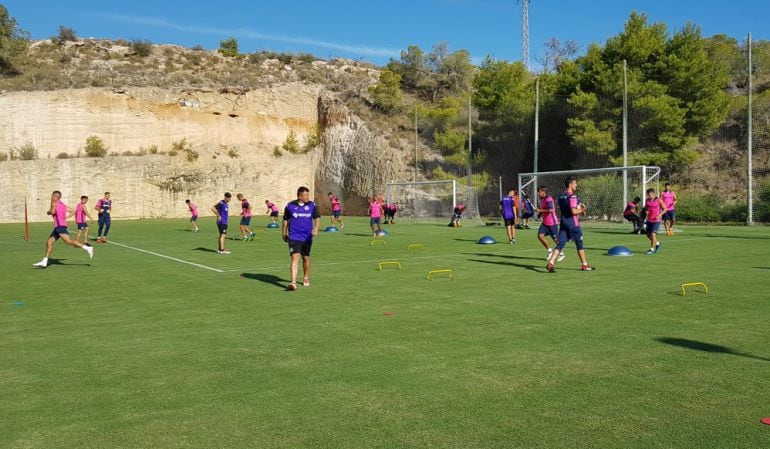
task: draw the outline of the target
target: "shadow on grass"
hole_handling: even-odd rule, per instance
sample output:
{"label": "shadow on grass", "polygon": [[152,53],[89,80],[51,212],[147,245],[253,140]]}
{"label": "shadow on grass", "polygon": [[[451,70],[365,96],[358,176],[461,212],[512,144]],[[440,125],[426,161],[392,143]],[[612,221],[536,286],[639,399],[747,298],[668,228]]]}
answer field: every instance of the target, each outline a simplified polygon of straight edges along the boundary
{"label": "shadow on grass", "polygon": [[502,265],[507,266],[512,266],[521,267],[532,271],[539,272],[547,272],[546,268],[535,265],[530,264],[518,263],[507,261],[496,261],[490,260],[472,259],[468,259],[468,261],[481,263]]}
{"label": "shadow on grass", "polygon": [[198,247],[193,249],[195,251],[209,252],[216,253],[217,251],[213,249],[205,247]]}
{"label": "shadow on grass", "polygon": [[655,340],[665,344],[693,350],[712,353],[716,353],[732,355],[770,362],[770,358],[767,358],[747,353],[737,351],[731,348],[693,340],[667,337],[655,338]]}
{"label": "shadow on grass", "polygon": [[753,267],[751,268],[758,269],[770,270],[770,267]]}
{"label": "shadow on grass", "polygon": [[704,237],[720,238],[733,239],[759,240],[770,240],[770,237],[766,236],[757,236],[735,235],[725,235],[709,234],[705,234]]}
{"label": "shadow on grass", "polygon": [[240,277],[244,278],[258,281],[269,284],[285,289],[289,281],[280,277],[273,275],[269,274],[255,273],[241,273]]}
{"label": "shadow on grass", "polygon": [[506,254],[494,253],[461,253],[464,255],[478,256],[489,257],[495,257],[509,259],[533,260],[542,260],[544,264],[546,259],[537,257],[527,257],[523,256]]}
{"label": "shadow on grass", "polygon": [[468,239],[457,238],[453,239],[453,240],[461,242],[470,242],[477,243],[478,239]]}
{"label": "shadow on grass", "polygon": [[69,260],[67,259],[52,259],[52,258],[48,260],[48,266],[54,265],[73,266],[89,266],[90,268],[91,264],[89,263],[63,263],[63,261]]}

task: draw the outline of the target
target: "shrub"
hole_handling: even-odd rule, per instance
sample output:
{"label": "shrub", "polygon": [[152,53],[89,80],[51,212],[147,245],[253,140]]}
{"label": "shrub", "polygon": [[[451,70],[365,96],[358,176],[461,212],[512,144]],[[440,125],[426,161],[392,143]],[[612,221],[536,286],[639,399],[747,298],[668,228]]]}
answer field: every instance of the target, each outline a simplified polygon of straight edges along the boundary
{"label": "shrub", "polygon": [[281,157],[283,154],[280,147],[277,145],[276,144],[273,148],[273,156],[277,157]]}
{"label": "shrub", "polygon": [[70,155],[68,153],[64,152],[59,152],[61,153],[57,154],[56,159],[66,159],[70,158]]}
{"label": "shrub", "polygon": [[150,40],[135,39],[131,41],[130,47],[134,54],[142,58],[144,58],[150,55],[152,51],[152,44]]}
{"label": "shrub", "polygon": [[144,153],[145,154],[149,154],[153,155],[158,154],[158,146],[154,144],[147,147],[140,147],[140,152]]}
{"label": "shrub", "polygon": [[292,129],[290,131],[283,144],[282,147],[283,150],[293,154],[296,154],[300,152],[300,146],[296,134]]}
{"label": "shrub", "polygon": [[315,124],[312,129],[310,133],[308,134],[306,142],[303,149],[303,152],[306,153],[312,150],[321,144],[322,141],[323,131],[319,124]]}
{"label": "shrub", "polygon": [[220,41],[220,45],[217,51],[221,54],[225,56],[232,57],[238,56],[238,41],[233,37]]}
{"label": "shrub", "polygon": [[5,153],[0,153],[0,162],[3,162],[8,160],[9,159],[9,155]]}
{"label": "shrub", "polygon": [[712,194],[702,195],[685,196],[678,203],[676,208],[677,220],[697,222],[717,222],[721,220],[720,207],[720,200],[716,195]]}
{"label": "shrub", "polygon": [[60,25],[58,30],[58,34],[56,38],[60,44],[69,41],[77,41],[78,39],[77,35],[74,29]]}
{"label": "shrub", "polygon": [[230,158],[239,158],[240,155],[239,154],[237,150],[233,148],[232,148],[228,150],[228,153],[227,153]]}
{"label": "shrub", "polygon": [[189,162],[193,162],[199,158],[199,153],[191,148],[187,148],[183,151],[186,153],[186,160]]}
{"label": "shrub", "polygon": [[182,139],[175,141],[172,142],[172,147],[171,151],[173,151],[178,154],[179,152],[186,151],[191,148],[191,144],[188,142],[186,138],[182,138]]}
{"label": "shrub", "polygon": [[753,218],[757,221],[766,223],[770,222],[770,179],[764,185],[760,191],[758,195],[758,201],[754,209],[755,210]]}
{"label": "shrub", "polygon": [[30,143],[28,143],[23,145],[19,148],[17,153],[18,155],[18,159],[27,161],[28,160],[33,160],[38,158],[38,150]]}
{"label": "shrub", "polygon": [[178,151],[177,151],[173,149],[168,152],[169,157],[170,156],[176,156],[178,155]]}
{"label": "shrub", "polygon": [[202,45],[198,44],[193,47],[192,48],[193,51],[200,51],[198,52],[206,51],[206,50]]}
{"label": "shrub", "polygon": [[103,140],[99,137],[95,135],[91,135],[86,139],[86,143],[84,149],[85,153],[87,157],[103,157],[107,155],[107,148]]}

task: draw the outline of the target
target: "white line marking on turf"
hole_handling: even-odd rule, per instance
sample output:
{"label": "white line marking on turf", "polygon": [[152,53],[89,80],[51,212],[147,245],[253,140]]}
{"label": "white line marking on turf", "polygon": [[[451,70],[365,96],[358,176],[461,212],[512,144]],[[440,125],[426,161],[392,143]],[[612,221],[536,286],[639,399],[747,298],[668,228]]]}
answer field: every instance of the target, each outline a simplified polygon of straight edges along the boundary
{"label": "white line marking on turf", "polygon": [[220,273],[225,271],[200,264],[187,261],[169,256],[154,252],[142,249],[119,243],[110,240],[108,243],[118,245],[118,246],[149,254],[181,263],[186,264]]}

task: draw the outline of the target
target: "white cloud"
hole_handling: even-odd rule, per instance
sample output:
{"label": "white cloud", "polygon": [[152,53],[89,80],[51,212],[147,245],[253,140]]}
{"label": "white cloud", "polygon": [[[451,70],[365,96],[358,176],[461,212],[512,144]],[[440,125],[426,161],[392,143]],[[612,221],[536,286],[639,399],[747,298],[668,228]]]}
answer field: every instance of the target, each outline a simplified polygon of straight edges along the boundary
{"label": "white cloud", "polygon": [[303,37],[282,36],[263,33],[249,29],[242,28],[236,29],[225,29],[178,24],[159,18],[127,15],[101,14],[104,18],[116,21],[151,26],[197,34],[205,34],[226,37],[234,37],[244,39],[248,39],[279,42],[323,48],[356,55],[376,57],[397,57],[401,54],[399,50],[384,48],[379,48],[322,41]]}

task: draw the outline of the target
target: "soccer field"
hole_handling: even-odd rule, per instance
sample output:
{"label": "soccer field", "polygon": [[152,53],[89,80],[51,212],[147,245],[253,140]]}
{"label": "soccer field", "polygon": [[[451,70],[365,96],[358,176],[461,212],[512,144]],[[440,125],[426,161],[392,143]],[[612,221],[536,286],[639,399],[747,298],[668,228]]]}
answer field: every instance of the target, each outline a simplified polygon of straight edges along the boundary
{"label": "soccer field", "polygon": [[[113,221],[109,244],[97,244],[92,261],[84,252],[58,243],[46,270],[31,268],[42,257],[50,223],[33,224],[31,242],[24,242],[22,225],[0,225],[0,337],[0,448],[752,448],[770,447],[770,427],[759,422],[770,410],[770,228],[684,226],[675,237],[662,236],[661,253],[646,257],[647,238],[628,234],[628,226],[587,227],[584,231],[588,260],[598,271],[582,273],[573,244],[553,275],[545,272],[545,251],[536,240],[536,230],[519,230],[516,244],[477,245],[475,240],[486,234],[505,241],[502,227],[447,228],[445,224],[392,224],[384,244],[372,245],[367,220],[348,218],[343,233],[321,233],[313,244],[311,286],[287,292],[289,253],[277,230],[265,230],[266,218],[256,219],[257,241],[226,241],[231,255],[217,255],[214,219],[201,219],[201,233],[188,232],[186,220]],[[606,257],[607,248],[623,244],[635,252],[633,257]],[[680,291],[684,282],[705,282],[710,292]],[[427,281],[428,270],[453,269],[454,279],[439,275]],[[382,260],[399,260],[402,269],[392,265],[377,269]],[[406,250],[410,243],[423,243],[423,249]]]}

